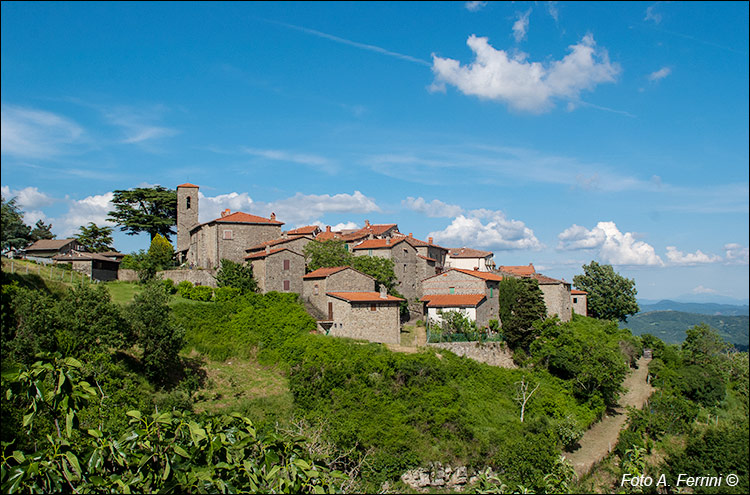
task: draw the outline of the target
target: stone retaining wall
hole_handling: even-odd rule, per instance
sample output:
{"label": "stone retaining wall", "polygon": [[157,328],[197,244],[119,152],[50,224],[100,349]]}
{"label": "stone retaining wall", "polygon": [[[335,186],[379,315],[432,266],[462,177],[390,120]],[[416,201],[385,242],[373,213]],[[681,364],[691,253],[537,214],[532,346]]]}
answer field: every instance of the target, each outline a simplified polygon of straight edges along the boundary
{"label": "stone retaining wall", "polygon": [[439,348],[449,350],[457,355],[466,357],[489,365],[507,368],[518,368],[513,361],[511,352],[504,343],[498,342],[453,342],[451,343],[434,343],[426,344],[430,347]]}
{"label": "stone retaining wall", "polygon": [[117,273],[117,280],[121,281],[130,282],[135,282],[139,280],[138,274],[137,274],[136,270],[130,269],[119,269]]}
{"label": "stone retaining wall", "polygon": [[200,285],[213,287],[217,287],[217,283],[215,277],[215,272],[212,270],[186,269],[188,270],[168,270],[157,272],[156,277],[163,279],[172,279],[176,285],[185,280],[189,281],[195,285]]}

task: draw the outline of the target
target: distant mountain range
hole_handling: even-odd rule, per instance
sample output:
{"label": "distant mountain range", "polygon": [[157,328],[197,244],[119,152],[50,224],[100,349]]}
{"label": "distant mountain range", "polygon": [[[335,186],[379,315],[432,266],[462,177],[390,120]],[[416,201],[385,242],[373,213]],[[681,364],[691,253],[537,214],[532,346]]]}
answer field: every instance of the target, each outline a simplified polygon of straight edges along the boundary
{"label": "distant mountain range", "polygon": [[686,336],[686,330],[696,325],[704,323],[717,330],[724,340],[734,345],[740,350],[747,351],[750,340],[749,330],[750,326],[750,316],[747,316],[747,307],[745,307],[745,315],[735,315],[731,316],[725,315],[703,314],[672,310],[642,312],[628,318],[627,323],[621,323],[620,328],[629,328],[634,335],[651,334],[670,344],[679,344],[683,342]]}
{"label": "distant mountain range", "polygon": [[640,313],[647,313],[655,311],[674,311],[707,315],[746,316],[750,314],[750,306],[746,305],[721,304],[715,303],[680,302],[669,300],[654,301],[646,300],[639,300]]}

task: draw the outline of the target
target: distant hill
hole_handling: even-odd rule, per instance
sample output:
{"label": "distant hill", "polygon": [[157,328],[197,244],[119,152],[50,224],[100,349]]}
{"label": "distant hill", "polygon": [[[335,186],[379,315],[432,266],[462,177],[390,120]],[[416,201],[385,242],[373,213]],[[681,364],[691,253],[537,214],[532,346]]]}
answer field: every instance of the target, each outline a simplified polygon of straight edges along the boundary
{"label": "distant hill", "polygon": [[674,311],[707,315],[739,316],[744,315],[746,316],[750,314],[750,306],[744,305],[735,305],[711,303],[696,303],[694,302],[688,303],[669,300],[662,300],[655,303],[647,304],[645,300],[640,304],[641,313],[647,313],[657,311]]}
{"label": "distant hill", "polygon": [[718,331],[721,336],[728,342],[746,348],[750,342],[749,330],[750,326],[750,316],[731,316],[698,314],[679,311],[651,311],[644,313],[639,313],[628,318],[627,323],[620,323],[620,328],[629,328],[634,335],[649,333],[670,344],[678,344],[683,342],[686,336],[686,330],[701,323],[705,323]]}

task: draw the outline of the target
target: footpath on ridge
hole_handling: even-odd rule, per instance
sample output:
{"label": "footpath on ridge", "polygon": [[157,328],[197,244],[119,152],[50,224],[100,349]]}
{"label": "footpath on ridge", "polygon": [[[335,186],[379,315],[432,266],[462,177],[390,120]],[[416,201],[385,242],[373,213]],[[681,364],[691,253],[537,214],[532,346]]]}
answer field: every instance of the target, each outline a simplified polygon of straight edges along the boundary
{"label": "footpath on ridge", "polygon": [[594,465],[608,455],[616,444],[619,433],[624,426],[627,419],[626,407],[631,406],[641,409],[644,405],[653,391],[653,387],[647,382],[649,358],[642,357],[637,361],[638,368],[632,371],[622,384],[626,391],[622,394],[618,405],[613,414],[607,416],[587,431],[579,442],[580,446],[575,452],[565,454],[566,458],[571,462],[579,478],[589,472]]}

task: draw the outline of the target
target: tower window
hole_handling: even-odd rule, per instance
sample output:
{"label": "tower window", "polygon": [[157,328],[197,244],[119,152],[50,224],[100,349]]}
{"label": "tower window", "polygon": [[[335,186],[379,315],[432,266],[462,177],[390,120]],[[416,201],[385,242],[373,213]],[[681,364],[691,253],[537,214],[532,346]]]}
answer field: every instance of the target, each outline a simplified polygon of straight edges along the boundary
{"label": "tower window", "polygon": [[190,209],[191,207],[191,198],[188,196],[186,199],[186,209]]}

